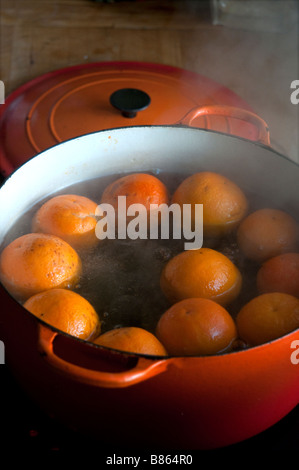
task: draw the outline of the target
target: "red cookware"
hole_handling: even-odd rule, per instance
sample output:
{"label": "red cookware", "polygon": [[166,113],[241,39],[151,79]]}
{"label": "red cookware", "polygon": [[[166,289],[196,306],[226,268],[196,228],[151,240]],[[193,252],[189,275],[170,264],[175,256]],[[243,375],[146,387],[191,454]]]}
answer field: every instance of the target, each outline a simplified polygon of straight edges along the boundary
{"label": "red cookware", "polygon": [[[195,107],[220,105],[237,107],[249,111],[254,111],[242,98],[229,89],[207,77],[197,73],[166,65],[141,62],[110,62],[103,62],[83,64],[56,70],[35,78],[12,92],[0,108],[0,130],[2,137],[0,144],[0,170],[6,176],[28,159],[40,152],[56,144],[77,136],[105,129],[152,124],[157,125],[174,124]],[[233,134],[257,141],[256,128],[247,121],[237,120],[231,116],[201,115],[194,120],[194,126]],[[129,100],[137,100],[137,113],[125,113],[120,104],[125,99],[123,90],[129,90]]]}
{"label": "red cookware", "polygon": [[[251,437],[273,425],[294,408],[299,403],[299,366],[296,354],[299,338],[299,330],[266,344],[241,351],[206,357],[151,357],[117,352],[69,336],[47,325],[29,313],[1,287],[1,339],[5,342],[6,360],[20,384],[47,413],[74,429],[88,433],[104,442],[119,443],[134,448],[208,449],[228,445]],[[66,141],[44,151],[24,164],[10,176],[0,190],[0,240],[22,213],[42,198],[71,184],[103,175],[156,169],[187,174],[206,169],[219,172],[232,179],[247,191],[256,194],[293,213],[298,215],[298,165],[269,148],[268,129],[261,119],[243,110],[234,110],[236,118],[250,120],[259,128],[259,143],[222,133],[184,126],[203,110],[195,109],[177,126],[135,126],[100,131]],[[208,108],[204,112],[223,113],[228,111],[221,108]]]}

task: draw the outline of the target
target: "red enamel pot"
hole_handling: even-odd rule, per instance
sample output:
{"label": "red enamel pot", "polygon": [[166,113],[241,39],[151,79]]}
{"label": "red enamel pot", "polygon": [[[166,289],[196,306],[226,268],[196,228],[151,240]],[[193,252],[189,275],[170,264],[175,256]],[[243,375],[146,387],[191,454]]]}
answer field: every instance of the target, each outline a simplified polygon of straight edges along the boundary
{"label": "red enamel pot", "polygon": [[[187,449],[209,449],[236,443],[259,433],[277,422],[299,403],[299,330],[266,344],[241,351],[206,357],[161,357],[129,355],[76,339],[47,325],[29,313],[1,287],[1,323],[0,338],[5,344],[6,361],[20,384],[46,412],[71,428],[96,436],[103,442],[118,443],[132,447]],[[260,128],[260,142],[253,142],[236,137],[211,131],[181,126],[143,126],[105,130],[66,141],[41,153],[24,164],[7,179],[0,191],[0,241],[17,218],[39,199],[71,184],[103,175],[120,172],[147,171],[154,169],[177,171],[188,174],[205,169],[221,172],[252,193],[259,194],[296,215],[299,201],[298,186],[299,166],[270,148],[267,128],[248,112],[245,119],[252,119]]]}

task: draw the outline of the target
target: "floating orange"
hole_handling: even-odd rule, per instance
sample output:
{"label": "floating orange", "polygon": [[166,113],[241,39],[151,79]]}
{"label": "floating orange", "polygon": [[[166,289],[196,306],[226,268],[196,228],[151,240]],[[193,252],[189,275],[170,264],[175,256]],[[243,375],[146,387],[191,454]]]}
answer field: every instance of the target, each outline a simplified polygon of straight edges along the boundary
{"label": "floating orange", "polygon": [[77,282],[81,273],[81,261],[76,251],[66,242],[58,237],[48,234],[34,233],[30,233],[17,238],[4,248],[0,257],[0,278],[3,284],[12,295],[19,299],[25,299],[39,292],[49,289],[57,287],[65,288],[74,286]]}
{"label": "floating orange", "polygon": [[275,292],[262,294],[254,298],[245,305],[239,312],[236,318],[237,326],[240,338],[244,340],[249,346],[259,345],[276,339],[298,328],[299,328],[299,299],[288,294]]}
{"label": "floating orange", "polygon": [[57,236],[63,239],[75,248],[79,248],[91,246],[97,242],[97,238],[95,234],[96,220],[95,213],[97,206],[95,202],[84,196],[69,194],[54,196],[44,203],[39,209],[34,216],[31,229],[35,232],[49,233]]}
{"label": "floating orange", "polygon": [[94,343],[100,345],[125,352],[152,355],[163,356],[168,355],[164,347],[156,337],[156,336],[143,328],[135,327],[123,327],[107,331],[94,340]]}
{"label": "floating orange", "polygon": [[281,210],[268,208],[264,208],[251,213],[243,220],[238,228],[237,234],[238,244],[241,250],[247,258],[258,262],[262,262],[270,258],[285,252],[295,251],[298,243],[298,225],[292,216]]}
{"label": "floating orange", "polygon": [[257,287],[260,293],[273,292],[283,292],[294,296],[299,297],[299,253],[285,253],[269,259],[261,266],[257,274]]}
{"label": "floating orange", "polygon": [[84,339],[91,339],[99,334],[101,325],[97,313],[89,302],[82,296],[70,290],[64,289],[51,289],[37,294],[31,297],[24,303],[24,307],[32,313],[50,325],[55,327],[62,331],[79,338]]}
{"label": "floating orange", "polygon": [[180,301],[171,306],[161,317],[157,325],[156,334],[170,355],[181,355],[185,356],[196,355],[209,355],[223,352],[229,348],[237,336],[237,332],[235,322],[229,313],[221,306],[212,300],[200,298],[191,298]]}
{"label": "floating orange", "polygon": [[224,176],[217,173],[205,171],[191,175],[182,182],[176,190],[172,198],[172,202],[179,204],[182,208],[184,204],[191,204],[193,211],[192,216],[193,226],[195,226],[194,218],[195,214],[194,208],[196,204],[203,204],[203,234],[207,236],[218,237],[230,232],[236,227],[246,214],[248,206],[248,202],[246,197],[242,190],[232,181]]}
{"label": "floating orange", "polygon": [[[164,183],[154,176],[146,173],[134,173],[122,177],[112,182],[111,184],[107,186],[102,195],[101,203],[107,203],[113,206],[113,207],[117,214],[118,206],[118,196],[126,196],[126,208],[134,204],[140,204],[144,206],[147,212],[148,218],[151,205],[169,204],[169,198],[168,191]],[[129,221],[130,217],[125,220]]]}
{"label": "floating orange", "polygon": [[170,259],[162,271],[160,282],[161,288],[166,297],[173,303],[188,298],[198,297],[211,299],[224,306],[233,301],[238,295],[241,289],[242,279],[239,269],[224,255],[218,251],[207,248],[202,248],[198,250],[192,250],[183,252]]}

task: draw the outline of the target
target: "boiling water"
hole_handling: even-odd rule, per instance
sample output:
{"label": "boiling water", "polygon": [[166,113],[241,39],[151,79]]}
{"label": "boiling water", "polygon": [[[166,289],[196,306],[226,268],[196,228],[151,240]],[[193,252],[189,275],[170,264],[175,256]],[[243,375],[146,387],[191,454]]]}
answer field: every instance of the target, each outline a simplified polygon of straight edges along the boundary
{"label": "boiling water", "polygon": [[[99,242],[95,248],[87,250],[77,250],[82,260],[83,270],[80,282],[73,290],[85,297],[95,308],[102,323],[102,333],[112,328],[124,326],[138,326],[154,332],[158,320],[164,311],[170,306],[160,289],[160,274],[167,261],[174,256],[184,250],[184,240],[116,240],[105,239]],[[228,310],[234,317],[241,306],[257,294],[255,284],[257,266],[243,258],[238,249],[234,234],[219,241],[204,239],[203,246],[216,249],[227,255],[239,268],[243,277],[243,285],[241,293],[237,300],[230,305]],[[100,202],[102,193],[106,186],[122,175],[117,174],[98,178],[90,181],[76,184],[54,194],[74,194],[88,197],[96,202]],[[44,200],[40,201],[23,216],[17,222],[8,233],[4,241],[4,246],[14,239],[31,231],[31,224],[32,218],[37,209],[48,199],[54,196],[53,194]],[[161,172],[159,177],[166,185],[171,195],[180,183],[188,175],[165,173]],[[251,203],[250,210],[268,206],[261,203],[260,198],[245,191]]]}

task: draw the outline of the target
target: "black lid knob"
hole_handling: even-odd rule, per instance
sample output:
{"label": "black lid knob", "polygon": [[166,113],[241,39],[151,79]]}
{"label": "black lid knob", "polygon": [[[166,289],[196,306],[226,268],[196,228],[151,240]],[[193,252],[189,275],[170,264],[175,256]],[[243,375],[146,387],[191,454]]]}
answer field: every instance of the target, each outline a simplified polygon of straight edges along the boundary
{"label": "black lid knob", "polygon": [[110,103],[117,109],[121,111],[124,117],[132,118],[136,116],[137,112],[145,109],[150,105],[151,100],[148,94],[141,90],[130,88],[125,88],[115,91],[110,97]]}

